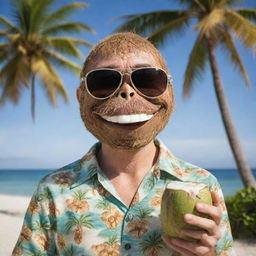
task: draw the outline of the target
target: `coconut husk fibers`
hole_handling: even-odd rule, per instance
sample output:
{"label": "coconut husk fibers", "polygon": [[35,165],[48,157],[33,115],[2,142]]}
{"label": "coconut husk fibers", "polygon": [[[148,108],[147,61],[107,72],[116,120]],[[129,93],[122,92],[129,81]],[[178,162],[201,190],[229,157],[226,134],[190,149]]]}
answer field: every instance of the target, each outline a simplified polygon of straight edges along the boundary
{"label": "coconut husk fibers", "polygon": [[[155,99],[149,99],[136,93],[130,100],[125,100],[120,97],[113,96],[104,100],[98,100],[91,97],[85,89],[84,83],[81,83],[80,88],[79,100],[81,117],[87,129],[100,141],[107,144],[113,148],[129,150],[137,149],[146,145],[152,141],[160,131],[164,128],[168,121],[173,108],[173,90],[171,85],[168,86],[168,89],[162,96]],[[99,60],[104,60],[115,57],[126,58],[131,58],[137,54],[142,52],[153,57],[157,64],[157,66],[162,68],[168,72],[166,64],[159,52],[148,40],[132,33],[117,33],[104,39],[94,47],[85,62],[81,73],[81,77],[85,75],[88,71],[94,69]],[[109,115],[122,114],[134,114],[145,113],[149,114],[157,111],[158,112],[151,120],[133,125],[118,125],[107,122],[99,117],[99,114]]]}

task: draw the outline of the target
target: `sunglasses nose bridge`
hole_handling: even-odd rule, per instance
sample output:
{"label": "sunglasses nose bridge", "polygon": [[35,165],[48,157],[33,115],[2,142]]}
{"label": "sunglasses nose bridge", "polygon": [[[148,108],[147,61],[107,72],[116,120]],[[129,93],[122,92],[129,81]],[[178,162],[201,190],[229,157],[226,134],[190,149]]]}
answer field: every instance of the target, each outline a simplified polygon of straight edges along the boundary
{"label": "sunglasses nose bridge", "polygon": [[126,84],[133,88],[134,89],[135,89],[134,86],[131,75],[132,74],[127,72],[125,73],[120,73],[121,75],[121,79],[119,89],[123,87],[124,84]]}
{"label": "sunglasses nose bridge", "polygon": [[131,82],[131,73],[125,72],[127,73],[122,73],[122,82],[121,80],[122,84],[125,82],[126,82],[130,84],[131,84],[132,80]]}
{"label": "sunglasses nose bridge", "polygon": [[136,91],[131,80],[131,74],[129,73],[122,73],[122,80],[119,88],[117,92],[117,96],[127,100],[134,96]]}

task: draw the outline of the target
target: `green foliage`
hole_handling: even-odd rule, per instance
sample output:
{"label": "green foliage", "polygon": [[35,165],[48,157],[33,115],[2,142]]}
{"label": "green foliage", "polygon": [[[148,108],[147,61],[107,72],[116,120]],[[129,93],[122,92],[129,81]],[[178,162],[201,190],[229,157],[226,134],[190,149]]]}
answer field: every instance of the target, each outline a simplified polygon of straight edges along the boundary
{"label": "green foliage", "polygon": [[191,91],[196,81],[200,81],[206,65],[209,59],[207,44],[210,38],[216,48],[219,44],[225,51],[229,59],[234,66],[240,72],[244,79],[247,86],[250,82],[245,67],[233,41],[235,38],[241,41],[244,46],[250,48],[254,51],[256,43],[256,28],[255,24],[256,16],[256,10],[247,8],[233,8],[240,0],[202,0],[198,1],[184,0],[175,0],[182,5],[182,9],[178,10],[172,10],[172,9],[125,16],[114,19],[117,20],[124,19],[126,21],[122,24],[115,31],[134,31],[146,37],[154,44],[158,47],[167,44],[168,40],[177,36],[181,36],[185,29],[192,28],[197,32],[197,40],[190,54],[185,73],[185,77],[183,85],[183,95],[186,97],[190,96]]}
{"label": "green foliage", "polygon": [[33,121],[35,116],[35,79],[40,81],[47,94],[47,97],[52,105],[57,105],[57,95],[62,96],[67,103],[68,101],[68,93],[63,82],[59,76],[56,69],[60,67],[79,74],[82,67],[66,57],[83,60],[83,56],[79,50],[78,46],[92,46],[87,41],[71,36],[71,33],[77,35],[84,31],[93,32],[95,31],[86,24],[71,20],[71,15],[87,6],[87,4],[82,2],[74,2],[63,6],[56,10],[53,9],[56,0],[13,0],[13,9],[12,11],[13,21],[0,15],[0,106],[9,101],[17,104],[20,100],[23,87],[31,88],[31,109]]}
{"label": "green foliage", "polygon": [[229,215],[232,232],[234,237],[256,237],[256,189],[252,187],[248,187],[239,191],[235,195],[231,197],[227,197],[225,200],[227,208]]}

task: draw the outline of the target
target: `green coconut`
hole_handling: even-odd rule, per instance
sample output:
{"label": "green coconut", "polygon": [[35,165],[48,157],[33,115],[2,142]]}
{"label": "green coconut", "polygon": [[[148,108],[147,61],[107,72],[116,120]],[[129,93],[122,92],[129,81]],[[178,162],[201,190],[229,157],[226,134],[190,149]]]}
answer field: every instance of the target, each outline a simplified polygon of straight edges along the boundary
{"label": "green coconut", "polygon": [[191,241],[196,240],[180,233],[180,229],[185,229],[202,230],[200,227],[194,226],[185,222],[184,217],[185,214],[192,214],[203,217],[210,218],[208,215],[198,212],[195,207],[197,203],[203,203],[207,204],[212,205],[211,193],[208,188],[207,184],[199,183],[173,181],[167,185],[162,197],[160,218],[162,224],[162,228],[165,233],[171,237],[178,238]]}

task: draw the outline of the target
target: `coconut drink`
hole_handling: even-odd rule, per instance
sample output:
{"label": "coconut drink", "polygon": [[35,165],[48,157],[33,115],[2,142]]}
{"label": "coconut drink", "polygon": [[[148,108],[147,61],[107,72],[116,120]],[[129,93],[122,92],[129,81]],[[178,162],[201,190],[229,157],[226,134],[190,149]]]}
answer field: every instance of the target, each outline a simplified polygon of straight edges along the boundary
{"label": "coconut drink", "polygon": [[184,220],[184,214],[192,214],[203,217],[209,218],[209,216],[205,214],[198,212],[195,207],[197,203],[203,203],[207,204],[212,205],[211,193],[207,185],[208,184],[198,183],[173,181],[167,185],[162,197],[160,218],[162,224],[162,228],[165,233],[171,237],[179,238],[187,240],[194,241],[195,239],[186,236],[180,233],[180,229],[190,229],[199,230],[202,228],[187,224]]}

